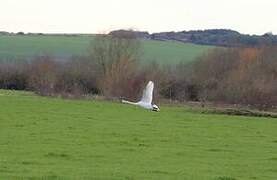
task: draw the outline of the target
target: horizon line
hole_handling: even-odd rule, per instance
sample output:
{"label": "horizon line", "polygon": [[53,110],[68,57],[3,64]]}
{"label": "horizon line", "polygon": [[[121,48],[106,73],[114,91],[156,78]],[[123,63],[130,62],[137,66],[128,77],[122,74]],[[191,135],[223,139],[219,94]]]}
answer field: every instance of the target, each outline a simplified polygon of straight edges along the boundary
{"label": "horizon line", "polygon": [[13,34],[24,33],[25,35],[32,34],[36,34],[55,35],[91,35],[104,34],[108,34],[113,31],[124,30],[129,31],[142,32],[146,32],[150,34],[160,33],[171,32],[180,32],[187,31],[185,32],[194,31],[198,31],[217,30],[225,30],[234,31],[239,33],[242,35],[254,35],[261,36],[270,33],[273,35],[276,35],[271,31],[265,32],[261,34],[252,33],[254,34],[248,33],[243,33],[237,30],[232,29],[228,28],[215,28],[199,29],[181,30],[182,31],[175,30],[177,31],[172,30],[164,31],[157,31],[153,32],[145,30],[140,30],[129,28],[117,28],[119,29],[114,29],[109,31],[105,31],[105,33],[101,32],[95,33],[97,32],[79,32],[81,33],[75,32],[44,32],[26,31],[12,31],[0,30],[0,33],[6,33]]}

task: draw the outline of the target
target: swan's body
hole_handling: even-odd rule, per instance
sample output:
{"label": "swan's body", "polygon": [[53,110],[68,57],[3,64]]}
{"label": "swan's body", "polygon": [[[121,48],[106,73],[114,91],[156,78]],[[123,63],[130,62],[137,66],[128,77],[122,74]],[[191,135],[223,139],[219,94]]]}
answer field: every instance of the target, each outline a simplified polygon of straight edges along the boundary
{"label": "swan's body", "polygon": [[122,103],[125,103],[139,106],[143,108],[155,111],[159,111],[160,110],[158,106],[154,104],[152,104],[153,95],[154,83],[151,81],[149,81],[145,89],[144,89],[142,97],[140,101],[136,102],[132,102],[124,100],[122,100]]}

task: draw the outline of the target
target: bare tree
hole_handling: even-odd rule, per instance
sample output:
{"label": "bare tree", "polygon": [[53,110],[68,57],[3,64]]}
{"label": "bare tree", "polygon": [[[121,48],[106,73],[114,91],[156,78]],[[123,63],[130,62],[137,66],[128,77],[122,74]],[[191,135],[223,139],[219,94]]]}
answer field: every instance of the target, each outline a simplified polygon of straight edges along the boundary
{"label": "bare tree", "polygon": [[135,80],[138,72],[138,59],[140,58],[141,50],[140,41],[136,37],[134,32],[130,31],[125,31],[120,33],[105,35],[98,35],[92,44],[91,51],[91,56],[98,70],[98,84],[102,93],[106,96],[121,96],[126,95],[130,97],[135,93],[131,87]]}
{"label": "bare tree", "polygon": [[134,61],[138,60],[141,52],[140,43],[140,42],[136,37],[135,33],[131,31],[127,31],[130,33],[126,33],[125,31],[121,33],[120,33],[105,35],[97,35],[91,46],[91,51],[90,51],[92,59],[96,64],[101,74],[101,75],[105,75],[112,65],[119,62],[123,59],[127,59],[130,61]]}

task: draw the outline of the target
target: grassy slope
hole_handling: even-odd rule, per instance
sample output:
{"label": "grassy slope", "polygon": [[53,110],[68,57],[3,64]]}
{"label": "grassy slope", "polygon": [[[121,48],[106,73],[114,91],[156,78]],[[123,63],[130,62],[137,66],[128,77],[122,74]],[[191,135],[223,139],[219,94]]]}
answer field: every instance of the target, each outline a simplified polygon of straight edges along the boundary
{"label": "grassy slope", "polygon": [[[0,58],[10,58],[12,59],[20,57],[29,57],[38,54],[48,54],[56,56],[56,57],[65,58],[69,57],[73,55],[82,55],[87,54],[90,43],[93,42],[94,36],[6,36],[0,35]],[[154,60],[160,63],[176,63],[181,61],[186,62],[192,61],[196,57],[202,54],[206,50],[212,48],[209,46],[204,46],[174,42],[148,41],[143,41],[144,54],[143,57],[144,61],[150,61]]]}
{"label": "grassy slope", "polygon": [[36,35],[30,36],[5,36],[1,35],[0,38],[0,57],[27,57],[32,56],[38,54],[47,54],[64,57],[65,56],[67,57],[71,55],[81,55],[86,52],[90,42],[93,37],[83,36],[74,37],[68,36],[70,37],[64,36],[34,36]]}
{"label": "grassy slope", "polygon": [[222,180],[245,179],[273,180],[277,178],[277,119],[256,118],[219,115],[206,115],[197,113],[184,108],[161,107],[161,113],[156,113],[130,106],[116,103],[83,101],[79,100],[65,100],[33,96],[27,93],[4,91],[0,91],[0,179],[110,179],[155,179]]}

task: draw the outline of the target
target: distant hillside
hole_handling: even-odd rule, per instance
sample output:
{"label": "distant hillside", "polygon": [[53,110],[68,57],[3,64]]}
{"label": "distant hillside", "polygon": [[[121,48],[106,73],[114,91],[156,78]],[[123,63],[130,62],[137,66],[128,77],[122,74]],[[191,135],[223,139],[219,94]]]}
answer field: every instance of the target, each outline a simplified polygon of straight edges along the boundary
{"label": "distant hillside", "polygon": [[[252,35],[242,34],[238,32],[233,30],[223,29],[211,29],[209,30],[194,30],[190,31],[172,32],[163,32],[150,34],[147,32],[135,31],[138,38],[165,41],[172,40],[181,42],[186,43],[191,43],[205,45],[224,46],[228,47],[247,46],[254,46],[273,45],[277,45],[277,36],[271,33],[267,33],[261,36],[256,35]],[[111,34],[128,33],[128,30],[117,30],[109,33]]]}
{"label": "distant hillside", "polygon": [[[48,55],[52,57],[60,60],[64,60],[69,59],[73,56],[87,56],[89,52],[90,45],[94,43],[95,35],[61,34],[57,34],[53,35],[45,34],[37,33],[39,34],[22,34],[22,32],[16,33],[0,32],[0,61],[6,60],[27,59],[32,58],[37,55]],[[214,47],[210,46],[197,45],[189,43],[185,44],[180,42],[168,41],[161,41],[147,40],[141,39],[142,50],[143,50],[141,59],[143,63],[148,63],[154,61],[161,64],[176,64],[180,62],[190,62],[194,60],[205,52]]]}

